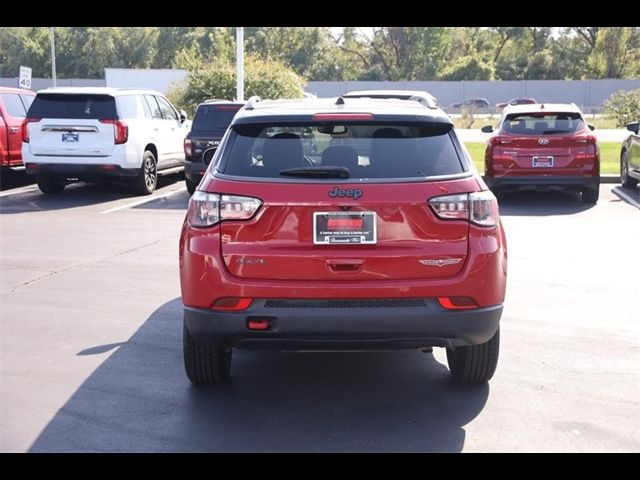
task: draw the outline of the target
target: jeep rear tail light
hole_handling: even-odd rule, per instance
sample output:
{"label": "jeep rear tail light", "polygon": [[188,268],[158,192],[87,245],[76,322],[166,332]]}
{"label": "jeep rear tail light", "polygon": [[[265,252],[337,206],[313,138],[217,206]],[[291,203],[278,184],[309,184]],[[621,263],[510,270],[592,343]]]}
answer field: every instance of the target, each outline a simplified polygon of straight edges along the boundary
{"label": "jeep rear tail light", "polygon": [[103,124],[110,124],[114,125],[114,140],[115,144],[123,144],[127,142],[128,138],[128,127],[123,121],[119,120],[108,119],[104,119],[99,122]]}
{"label": "jeep rear tail light", "polygon": [[186,157],[191,157],[192,155],[192,142],[190,138],[185,138],[184,141],[184,150]]}
{"label": "jeep rear tail light", "polygon": [[444,308],[450,310],[456,310],[471,309],[478,308],[478,305],[473,298],[465,296],[456,296],[452,297],[438,297],[437,299],[440,305]]}
{"label": "jeep rear tail light", "polygon": [[218,299],[209,307],[213,310],[230,311],[239,311],[246,310],[250,306],[252,302],[252,298],[234,297],[227,297]]}
{"label": "jeep rear tail light", "polygon": [[22,137],[22,141],[26,143],[29,143],[29,139],[28,124],[38,122],[42,119],[38,118],[25,118],[22,123],[21,128]]}
{"label": "jeep rear tail light", "polygon": [[466,194],[458,194],[435,197],[429,200],[430,207],[439,218],[453,220],[459,219],[463,220],[467,220],[477,225],[485,227],[492,227],[497,224],[499,211],[497,200],[490,190]]}
{"label": "jeep rear tail light", "polygon": [[194,193],[189,202],[188,213],[188,219],[190,226],[194,227],[203,228],[210,227],[221,221],[228,220],[247,220],[252,218],[262,204],[261,200],[251,197],[214,194],[198,191]]}

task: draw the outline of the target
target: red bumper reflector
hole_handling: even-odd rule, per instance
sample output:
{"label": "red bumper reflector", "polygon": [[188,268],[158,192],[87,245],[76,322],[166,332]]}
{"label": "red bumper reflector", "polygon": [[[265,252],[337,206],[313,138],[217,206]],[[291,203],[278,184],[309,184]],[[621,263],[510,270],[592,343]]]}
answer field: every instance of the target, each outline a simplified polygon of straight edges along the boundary
{"label": "red bumper reflector", "polygon": [[270,324],[269,320],[249,320],[247,325],[249,330],[260,330],[262,331],[267,330],[270,328]]}
{"label": "red bumper reflector", "polygon": [[252,302],[251,298],[228,297],[224,298],[221,298],[217,300],[212,304],[211,308],[212,310],[231,311],[240,311],[244,310],[248,308]]}
{"label": "red bumper reflector", "polygon": [[454,297],[438,297],[437,299],[439,303],[443,308],[451,310],[471,309],[478,308],[477,303],[471,297],[461,296],[456,296]]}

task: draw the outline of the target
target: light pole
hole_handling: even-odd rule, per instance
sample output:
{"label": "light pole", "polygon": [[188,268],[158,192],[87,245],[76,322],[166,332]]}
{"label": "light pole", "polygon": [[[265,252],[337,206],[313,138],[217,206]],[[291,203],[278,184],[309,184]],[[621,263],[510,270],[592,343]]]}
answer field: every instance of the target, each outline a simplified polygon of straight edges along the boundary
{"label": "light pole", "polygon": [[244,101],[244,54],[243,27],[236,27],[236,72],[237,76],[236,95],[236,101]]}
{"label": "light pole", "polygon": [[50,27],[51,49],[51,59],[52,73],[53,87],[57,86],[56,76],[55,45],[55,32],[54,27]]}

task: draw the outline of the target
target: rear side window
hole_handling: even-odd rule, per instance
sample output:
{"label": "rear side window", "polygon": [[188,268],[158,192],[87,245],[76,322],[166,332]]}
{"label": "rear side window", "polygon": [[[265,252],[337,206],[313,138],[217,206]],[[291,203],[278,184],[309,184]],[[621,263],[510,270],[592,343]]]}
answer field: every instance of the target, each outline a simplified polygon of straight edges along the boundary
{"label": "rear side window", "polygon": [[2,93],[0,96],[1,97],[7,112],[11,117],[21,118],[26,116],[26,111],[24,106],[20,98],[19,94],[7,93]]}
{"label": "rear side window", "polygon": [[35,118],[81,119],[96,119],[100,120],[107,119],[111,120],[118,119],[114,97],[107,95],[85,94],[51,94],[44,93],[37,95],[29,110],[29,116]]}
{"label": "rear side window", "polygon": [[227,129],[241,105],[200,105],[195,114],[192,125],[192,131],[205,132],[222,132]]}
{"label": "rear side window", "polygon": [[160,107],[162,114],[165,119],[178,120],[179,118],[176,112],[170,104],[162,97],[157,96],[156,98]]}
{"label": "rear side window", "polygon": [[156,119],[162,119],[162,113],[160,108],[154,96],[150,95],[144,95],[144,98],[151,113],[151,118]]}
{"label": "rear side window", "polygon": [[575,112],[562,112],[556,113],[542,112],[538,113],[512,114],[507,116],[501,128],[506,132],[525,135],[537,135],[552,134],[571,133],[583,129],[585,124],[580,114]]}
{"label": "rear side window", "polygon": [[116,97],[116,101],[118,113],[120,119],[134,119],[140,116],[138,113],[140,109],[141,111],[140,96],[134,95],[127,95],[125,96],[120,96]]}
{"label": "rear side window", "polygon": [[357,124],[339,125],[308,123],[309,124],[234,125],[218,169],[223,173],[234,176],[269,178],[286,178],[279,173],[285,169],[326,166],[344,167],[348,169],[350,179],[378,179],[421,178],[440,175],[449,175],[463,173],[465,169],[450,135],[451,125],[436,123],[394,124]]}

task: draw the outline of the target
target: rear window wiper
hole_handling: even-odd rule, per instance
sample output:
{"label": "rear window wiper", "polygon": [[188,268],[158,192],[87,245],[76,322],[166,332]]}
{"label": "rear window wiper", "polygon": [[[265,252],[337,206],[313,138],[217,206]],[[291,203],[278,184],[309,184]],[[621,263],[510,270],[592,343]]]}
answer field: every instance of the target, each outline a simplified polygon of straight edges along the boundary
{"label": "rear window wiper", "polygon": [[349,178],[350,172],[348,168],[339,166],[306,166],[308,167],[293,168],[280,170],[278,174],[285,176],[293,176],[317,178]]}
{"label": "rear window wiper", "polygon": [[566,133],[573,133],[573,131],[571,130],[546,130],[541,133],[543,134],[549,134]]}

